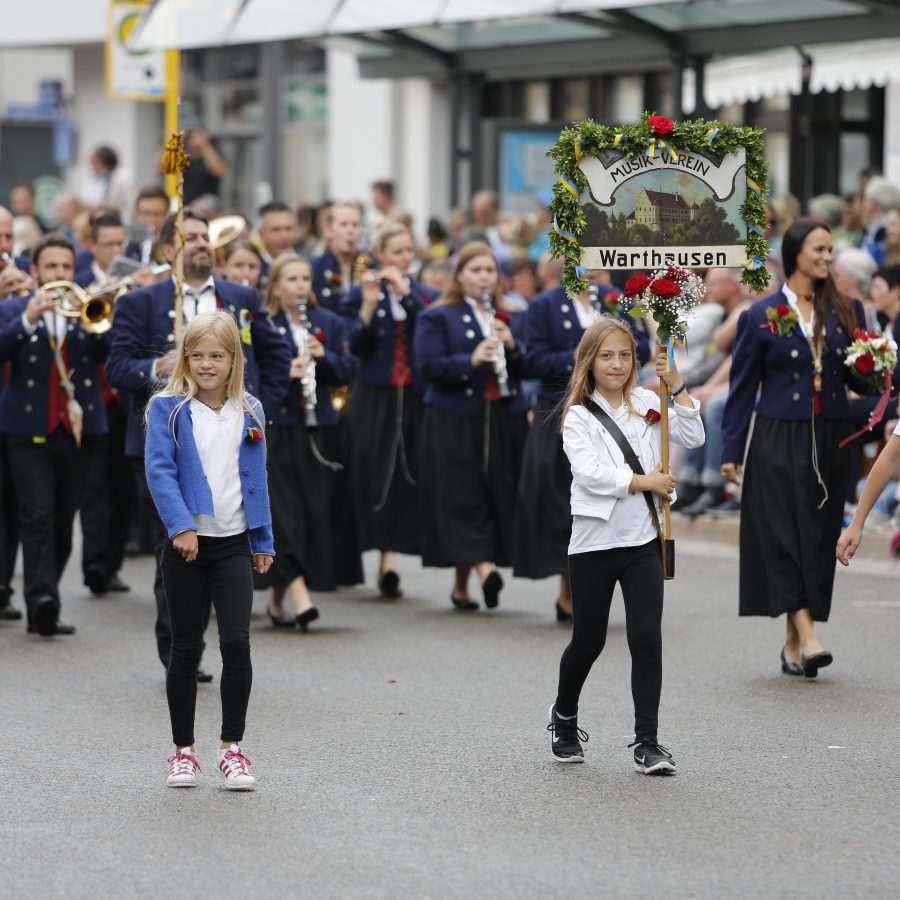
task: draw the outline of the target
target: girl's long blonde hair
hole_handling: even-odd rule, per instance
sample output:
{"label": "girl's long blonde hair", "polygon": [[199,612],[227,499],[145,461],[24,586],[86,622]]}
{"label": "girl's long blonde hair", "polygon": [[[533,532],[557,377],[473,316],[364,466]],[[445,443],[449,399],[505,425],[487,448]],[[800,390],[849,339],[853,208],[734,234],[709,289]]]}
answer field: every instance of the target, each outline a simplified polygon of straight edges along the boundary
{"label": "girl's long blonde hair", "polygon": [[[274,294],[274,287],[280,279],[282,272],[291,263],[301,263],[307,267],[312,278],[312,268],[310,262],[294,252],[287,252],[278,256],[272,263],[269,272],[265,300],[266,308],[271,316],[277,315],[281,310],[280,299]],[[308,307],[314,307],[319,306],[312,288],[306,302]]]}
{"label": "girl's long blonde hair", "polygon": [[[454,305],[464,302],[464,293],[459,280],[459,274],[464,267],[474,259],[480,256],[490,256],[494,261],[497,268],[498,276],[497,283],[492,293],[492,300],[494,308],[513,312],[518,310],[506,301],[502,290],[499,265],[490,245],[482,241],[474,241],[465,245],[460,249],[447,287],[443,295],[433,305]],[[479,302],[481,298],[471,298]]]}
{"label": "girl's long blonde hair", "polygon": [[627,324],[608,315],[603,315],[586,329],[576,350],[575,362],[563,406],[560,422],[561,427],[569,410],[576,405],[589,406],[593,392],[596,386],[592,370],[593,363],[604,342],[612,335],[617,333],[627,336],[632,352],[632,369],[623,388],[624,405],[634,414],[639,415],[631,405],[630,396],[637,383],[637,348],[634,336]]}
{"label": "girl's long blonde hair", "polygon": [[165,385],[155,392],[148,403],[145,412],[145,426],[149,412],[150,403],[158,397],[177,397],[181,399],[171,412],[169,421],[174,435],[174,422],[179,410],[198,395],[199,386],[191,374],[188,362],[189,357],[198,343],[208,337],[214,337],[232,357],[232,366],[226,387],[227,400],[235,400],[262,428],[263,424],[255,410],[250,406],[243,384],[245,362],[239,332],[233,316],[223,309],[196,315],[187,327],[177,348],[177,356],[174,368]]}

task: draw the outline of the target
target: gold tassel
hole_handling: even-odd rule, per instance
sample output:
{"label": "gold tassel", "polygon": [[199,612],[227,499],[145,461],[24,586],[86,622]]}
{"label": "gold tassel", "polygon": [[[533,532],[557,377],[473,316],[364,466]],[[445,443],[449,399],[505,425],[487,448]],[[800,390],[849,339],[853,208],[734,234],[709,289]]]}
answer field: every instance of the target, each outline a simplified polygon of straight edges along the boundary
{"label": "gold tassel", "polygon": [[160,167],[163,174],[170,175],[176,175],[182,173],[189,164],[190,155],[185,151],[184,132],[175,132],[170,137],[165,146]]}

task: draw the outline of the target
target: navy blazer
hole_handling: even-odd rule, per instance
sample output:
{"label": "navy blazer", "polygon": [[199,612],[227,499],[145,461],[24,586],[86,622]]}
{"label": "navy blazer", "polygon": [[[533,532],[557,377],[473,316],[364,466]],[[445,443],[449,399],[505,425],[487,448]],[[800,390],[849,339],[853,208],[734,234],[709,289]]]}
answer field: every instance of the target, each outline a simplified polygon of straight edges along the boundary
{"label": "navy blazer", "polygon": [[[484,338],[468,304],[462,302],[455,304],[437,304],[422,311],[418,316],[414,342],[417,373],[426,383],[423,402],[453,413],[475,417],[482,415],[484,408],[484,389],[491,367],[487,365],[472,367],[471,356],[475,348]],[[506,351],[509,386],[516,393],[501,405],[509,415],[525,412],[529,407],[529,397],[521,390],[524,362],[525,312],[507,313],[512,321],[510,327],[517,344],[515,352]]]}
{"label": "navy blazer", "polygon": [[[58,378],[57,371],[43,318],[38,321],[35,333],[29,336],[22,322],[22,315],[31,296],[26,296],[0,303],[0,361],[10,363],[9,377],[0,396],[0,433],[21,436],[46,436],[48,431],[50,378]],[[71,319],[68,325],[64,346],[76,398],[83,410],[83,435],[108,434],[106,411],[102,395],[98,364],[107,358],[109,347],[108,334],[96,335],[85,332],[78,319]]]}
{"label": "navy blazer", "polygon": [[[349,352],[346,323],[341,317],[321,307],[310,306],[306,312],[313,332],[320,331],[324,336],[325,357],[316,359],[316,407],[317,419],[321,427],[334,427],[340,423],[340,414],[334,409],[329,388],[348,384],[354,379],[358,362]],[[271,425],[293,425],[303,422],[299,405],[302,391],[300,379],[291,378],[287,389],[278,403],[270,404],[267,408],[267,422]],[[286,313],[281,311],[271,317],[275,327],[288,343],[293,360],[299,353]]]}
{"label": "navy blazer", "polygon": [[[342,301],[341,312],[349,321],[349,340],[350,350],[359,360],[358,380],[367,384],[384,387],[391,385],[395,336],[395,325],[386,286],[382,281],[381,298],[370,323],[366,325],[359,316],[362,300],[362,288],[356,284]],[[440,293],[411,280],[411,292],[399,301],[407,313],[406,332],[409,363],[411,369],[415,374],[414,334],[418,315],[434,300],[438,297]],[[414,389],[421,394],[425,386],[414,374]]]}
{"label": "navy blazer", "polygon": [[[341,280],[341,268],[336,256],[331,249],[327,249],[321,256],[312,258],[310,262],[312,270],[313,281],[312,285],[315,296],[320,306],[336,313],[340,313],[342,300],[349,292],[345,290]],[[377,263],[371,258],[365,268],[378,268]]]}
{"label": "navy blazer", "polygon": [[[106,377],[114,388],[134,395],[130,405],[126,439],[126,456],[142,457],[144,452],[143,412],[146,402],[154,388],[151,370],[154,360],[175,348],[174,323],[174,284],[170,278],[163,282],[137,289],[121,297],[116,303],[110,352],[106,367]],[[233,314],[239,325],[242,316],[250,315],[249,343],[242,343],[245,359],[244,389],[259,398],[265,407],[277,402],[286,392],[289,379],[290,346],[274,328],[254,289],[215,279],[215,290],[225,309]]]}
{"label": "navy blazer", "polygon": [[[559,402],[565,394],[574,364],[576,350],[584,331],[581,326],[573,304],[578,301],[570,299],[562,286],[545,291],[531,302],[527,314],[526,359],[525,363],[526,377],[542,380],[538,396],[554,403]],[[629,326],[636,340],[639,365],[644,365],[651,357],[648,332],[639,321],[621,311],[616,315]],[[611,293],[621,296],[615,287],[602,286],[601,295]]]}
{"label": "navy blazer", "polygon": [[[724,413],[722,463],[742,463],[753,410],[767,418],[794,421],[809,420],[812,415],[812,351],[798,324],[787,336],[774,335],[767,326],[766,309],[788,303],[784,293],[780,291],[758,301],[743,313],[738,322],[731,367],[729,392]],[[826,321],[824,350],[822,360],[823,414],[826,419],[848,419],[849,413],[846,384],[863,394],[872,391],[868,385],[854,377],[844,363],[844,354],[853,337],[845,333],[833,312],[829,311]],[[854,298],[853,303],[860,329],[866,327],[863,305]]]}
{"label": "navy blazer", "polygon": [[[172,414],[183,398],[178,397],[156,397],[149,407],[145,463],[147,484],[169,538],[173,538],[181,531],[196,530],[195,515],[215,516],[215,500],[210,489],[194,439],[192,418],[189,404],[182,405],[173,419]],[[259,428],[257,421],[245,409],[242,439],[238,446],[238,466],[244,512],[247,520],[249,541],[252,553],[274,555],[273,533],[268,490],[264,439],[257,442],[250,440],[247,429]],[[263,412],[258,401],[248,395],[247,402],[261,421]]]}

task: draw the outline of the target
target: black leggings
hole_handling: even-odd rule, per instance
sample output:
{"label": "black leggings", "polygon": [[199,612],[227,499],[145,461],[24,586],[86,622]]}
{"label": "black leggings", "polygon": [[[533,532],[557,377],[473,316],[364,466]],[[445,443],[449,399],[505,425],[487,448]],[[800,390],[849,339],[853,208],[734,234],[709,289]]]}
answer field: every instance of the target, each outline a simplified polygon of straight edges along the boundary
{"label": "black leggings", "polygon": [[656,741],[662,677],[661,621],[663,606],[663,586],[660,542],[656,539],[644,545],[574,554],[568,557],[574,619],[572,640],[562,655],[556,709],[563,716],[577,715],[580,693],[592,666],[605,646],[610,608],[616,582],[621,584],[625,607],[627,640],[632,659],[631,685],[635,710],[635,735],[637,740]]}
{"label": "black leggings", "polygon": [[193,562],[187,563],[168,539],[163,550],[162,571],[172,630],[172,651],[167,673],[166,688],[174,741],[179,748],[194,744],[194,723],[197,687],[196,674],[203,647],[203,636],[209,602],[215,607],[223,666],[221,680],[222,725],[221,740],[238,742],[242,739],[252,680],[249,627],[253,595],[252,566],[248,537],[245,533],[227,537],[199,537],[199,554]]}

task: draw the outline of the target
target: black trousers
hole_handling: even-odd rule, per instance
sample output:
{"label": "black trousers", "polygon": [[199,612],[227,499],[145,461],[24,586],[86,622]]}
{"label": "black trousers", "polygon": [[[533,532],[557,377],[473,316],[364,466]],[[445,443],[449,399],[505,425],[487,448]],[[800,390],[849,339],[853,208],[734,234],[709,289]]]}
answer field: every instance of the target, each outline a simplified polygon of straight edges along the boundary
{"label": "black trousers", "polygon": [[[156,563],[153,587],[157,613],[155,625],[155,633],[159,658],[164,668],[168,669],[171,656],[172,638],[172,630],[163,579],[162,568],[163,550],[168,541],[165,528],[158,514],[147,484],[143,459],[132,458],[131,461],[136,482],[139,500],[153,524],[153,552]],[[204,625],[204,631],[208,624],[210,613],[210,605],[207,597]]]}
{"label": "black trousers", "polygon": [[122,566],[126,544],[135,515],[137,492],[130,460],[124,454],[127,413],[119,403],[111,402],[107,407],[109,431],[106,451],[102,460],[97,459],[85,470],[83,495],[80,514],[83,536],[82,566],[85,576],[91,570],[100,570],[105,581],[116,574]]}
{"label": "black trousers", "polygon": [[58,583],[71,552],[74,519],[80,500],[84,466],[93,448],[102,438],[85,435],[80,452],[72,435],[60,427],[51,435],[38,441],[32,437],[7,436],[7,445],[10,473],[15,484],[23,552],[25,600],[30,622],[35,605],[48,596],[54,601],[58,614],[60,603]]}
{"label": "black trousers", "polygon": [[243,737],[246,714],[252,682],[249,630],[253,593],[252,564],[248,537],[245,533],[227,537],[199,537],[199,554],[193,562],[187,563],[168,540],[163,550],[162,569],[173,635],[166,685],[174,742],[179,747],[193,744],[197,686],[196,671],[203,651],[203,635],[208,615],[207,596],[216,609],[220,647],[223,663],[221,682],[222,721],[221,740],[239,742]]}
{"label": "black trousers", "polygon": [[18,509],[13,479],[9,467],[6,436],[0,436],[0,609],[8,604],[13,591],[11,581],[13,577],[19,541]]}
{"label": "black trousers", "polygon": [[635,735],[637,740],[656,741],[662,678],[661,622],[663,606],[663,586],[660,542],[655,539],[645,545],[575,554],[568,557],[573,607],[573,638],[562,655],[556,709],[564,716],[577,715],[580,693],[592,666],[603,650],[607,633],[609,615],[614,589],[618,582],[621,586],[625,604],[627,638],[632,660],[631,684],[635,711]]}
{"label": "black trousers", "polygon": [[90,571],[99,571],[104,581],[112,573],[107,570],[110,547],[109,509],[111,490],[109,479],[109,439],[107,435],[89,442],[85,438],[81,444],[84,457],[82,471],[82,493],[80,505],[80,518],[83,538],[82,551],[82,565],[84,576]]}

